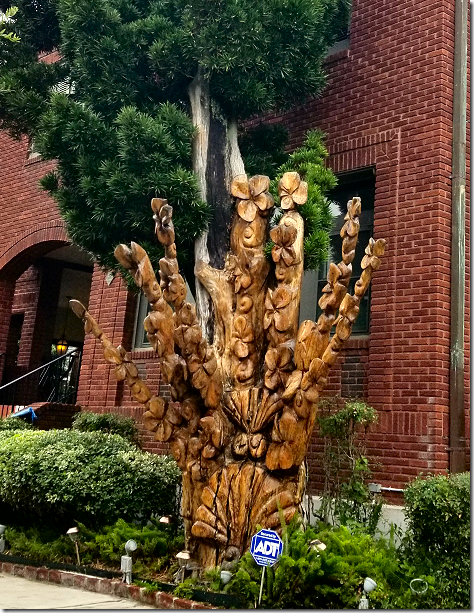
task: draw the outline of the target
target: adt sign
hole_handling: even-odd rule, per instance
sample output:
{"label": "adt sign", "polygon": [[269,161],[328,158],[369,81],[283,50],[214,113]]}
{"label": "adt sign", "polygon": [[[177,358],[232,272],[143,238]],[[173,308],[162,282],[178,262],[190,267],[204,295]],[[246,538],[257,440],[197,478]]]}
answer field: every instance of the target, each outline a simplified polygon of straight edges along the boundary
{"label": "adt sign", "polygon": [[275,564],[282,552],[283,547],[283,543],[280,537],[275,531],[263,529],[253,536],[251,541],[250,552],[257,564],[261,566],[272,566]]}

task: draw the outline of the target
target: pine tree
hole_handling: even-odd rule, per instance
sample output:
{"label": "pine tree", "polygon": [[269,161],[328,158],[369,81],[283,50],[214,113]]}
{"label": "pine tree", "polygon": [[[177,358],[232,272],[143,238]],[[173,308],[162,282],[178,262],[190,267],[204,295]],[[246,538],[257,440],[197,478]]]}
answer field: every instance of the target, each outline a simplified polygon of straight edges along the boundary
{"label": "pine tree", "polygon": [[[20,0],[12,29],[22,40],[14,49],[0,45],[0,127],[17,136],[28,133],[44,159],[57,159],[57,169],[44,178],[41,185],[56,199],[71,238],[106,268],[118,269],[113,253],[116,244],[133,239],[144,246],[155,263],[162,252],[149,229],[149,198],[165,196],[173,207],[181,267],[188,281],[192,281],[194,240],[208,227],[208,232],[200,242],[198,257],[221,267],[227,249],[231,215],[230,180],[245,171],[237,142],[237,122],[254,114],[287,107],[319,92],[325,82],[321,65],[328,46],[347,19],[349,0],[266,0],[256,3],[245,0],[200,0],[192,3],[181,0]],[[42,62],[42,54],[58,49],[61,60],[54,63]],[[6,11],[9,0],[0,0],[0,9]]]}

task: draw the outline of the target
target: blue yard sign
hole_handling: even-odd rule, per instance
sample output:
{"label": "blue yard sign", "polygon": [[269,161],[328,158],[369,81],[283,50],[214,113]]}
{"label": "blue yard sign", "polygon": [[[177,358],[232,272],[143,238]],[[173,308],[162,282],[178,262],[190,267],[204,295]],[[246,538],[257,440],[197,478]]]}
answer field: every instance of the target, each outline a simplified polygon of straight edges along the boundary
{"label": "blue yard sign", "polygon": [[280,537],[275,531],[263,529],[253,536],[251,541],[250,552],[257,564],[261,566],[272,566],[275,564],[282,552],[283,547],[283,543]]}

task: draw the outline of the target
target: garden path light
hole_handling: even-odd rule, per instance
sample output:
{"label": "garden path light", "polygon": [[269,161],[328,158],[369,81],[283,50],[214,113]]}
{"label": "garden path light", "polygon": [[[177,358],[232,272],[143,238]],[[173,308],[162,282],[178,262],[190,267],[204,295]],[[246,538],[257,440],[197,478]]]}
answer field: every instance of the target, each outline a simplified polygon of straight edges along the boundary
{"label": "garden path light", "polygon": [[67,534],[71,540],[75,545],[77,560],[78,566],[80,566],[81,565],[78,545],[79,535],[79,531],[78,527],[73,527],[67,531]]}

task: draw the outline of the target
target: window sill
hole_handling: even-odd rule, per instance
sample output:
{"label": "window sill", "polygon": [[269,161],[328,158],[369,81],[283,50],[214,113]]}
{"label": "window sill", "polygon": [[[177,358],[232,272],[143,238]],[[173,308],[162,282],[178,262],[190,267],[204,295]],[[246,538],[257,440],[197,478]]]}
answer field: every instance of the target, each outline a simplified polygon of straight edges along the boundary
{"label": "window sill", "polygon": [[157,355],[151,347],[143,347],[141,348],[137,348],[133,349],[130,353],[132,360],[139,360],[157,358]]}
{"label": "window sill", "polygon": [[324,66],[326,66],[350,57],[350,49],[349,47],[343,48],[339,50],[336,50],[326,57],[323,63]]}
{"label": "window sill", "polygon": [[29,165],[44,161],[40,154],[36,156],[32,157],[27,159],[25,162],[25,166],[29,166]]}
{"label": "window sill", "polygon": [[361,333],[360,334],[356,334],[350,337],[343,348],[343,350],[352,350],[369,349],[370,335]]}

